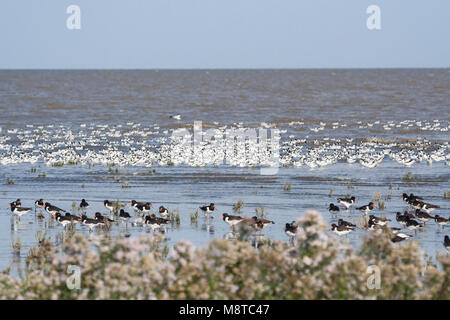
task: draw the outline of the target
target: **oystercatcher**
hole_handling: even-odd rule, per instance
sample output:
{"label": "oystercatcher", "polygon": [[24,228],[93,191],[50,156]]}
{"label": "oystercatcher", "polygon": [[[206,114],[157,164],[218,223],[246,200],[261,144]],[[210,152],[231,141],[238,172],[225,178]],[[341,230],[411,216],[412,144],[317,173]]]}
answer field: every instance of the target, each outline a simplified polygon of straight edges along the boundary
{"label": "oystercatcher", "polygon": [[35,203],[35,208],[41,208],[45,206],[44,201],[43,199],[38,199],[40,200],[36,200]]}
{"label": "oystercatcher", "polygon": [[121,209],[119,213],[119,218],[124,221],[127,222],[128,222],[131,217],[129,213],[124,211],[124,209]]}
{"label": "oystercatcher", "polygon": [[81,218],[82,223],[87,226],[89,227],[91,233],[93,230],[93,229],[100,226],[104,226],[104,222],[100,221],[96,219],[92,219],[87,217],[87,216],[83,214]]}
{"label": "oystercatcher", "polygon": [[335,214],[339,213],[340,210],[338,206],[337,206],[332,203],[330,203],[328,209],[330,213]]}
{"label": "oystercatcher", "polygon": [[435,218],[433,217],[427,213],[426,212],[422,212],[420,209],[416,209],[415,214],[418,219],[425,223],[429,221],[429,220]]}
{"label": "oystercatcher", "polygon": [[53,220],[53,218],[58,222],[65,228],[66,228],[66,226],[71,224],[74,223],[74,224],[78,223],[81,219],[82,218],[76,217],[76,218],[71,215],[62,216],[60,212],[58,212],[54,214],[53,213],[52,218]]}
{"label": "oystercatcher", "polygon": [[10,208],[12,213],[16,215],[20,218],[23,215],[27,213],[33,209],[29,208],[24,208],[19,206],[18,208],[16,205],[16,201],[12,201],[14,202],[11,202],[9,208]]}
{"label": "oystercatcher", "polygon": [[357,226],[356,225],[342,219],[339,219],[338,222],[338,226],[345,226],[353,229]]}
{"label": "oystercatcher", "polygon": [[89,205],[84,198],[83,200],[82,198],[80,205],[79,204],[80,209],[84,212],[86,212],[89,206]]}
{"label": "oystercatcher", "polygon": [[210,203],[210,205],[207,205],[199,207],[203,212],[205,215],[210,214],[216,209],[216,207],[214,203]]}
{"label": "oystercatcher", "polygon": [[406,221],[406,227],[410,230],[416,230],[423,227],[424,226],[413,219],[409,218]]}
{"label": "oystercatcher", "polygon": [[298,225],[295,220],[290,223],[286,223],[285,227],[285,231],[286,235],[292,239],[295,237],[298,229]]}
{"label": "oystercatcher", "polygon": [[391,240],[393,243],[400,242],[405,240],[407,239],[398,235],[395,235],[395,236],[391,238]]}
{"label": "oystercatcher", "polygon": [[440,225],[442,227],[443,227],[449,223],[450,221],[450,219],[447,219],[443,217],[438,216],[440,215],[435,215],[434,219],[436,223]]}
{"label": "oystercatcher", "polygon": [[103,222],[114,222],[115,220],[108,218],[104,216],[99,212],[96,212],[94,215],[95,219],[96,219]]}
{"label": "oystercatcher", "polygon": [[367,205],[366,205],[356,208],[356,209],[365,213],[366,215],[373,210],[376,206],[373,202],[371,202]]}
{"label": "oystercatcher", "polygon": [[223,213],[221,217],[226,223],[233,227],[238,224],[244,220],[244,218],[240,216],[236,216],[230,215],[227,213]]}
{"label": "oystercatcher", "polygon": [[373,222],[377,225],[383,226],[386,225],[388,221],[392,221],[391,220],[387,218],[383,218],[377,217],[373,215],[370,215],[369,218],[370,220],[375,221]]}
{"label": "oystercatcher", "polygon": [[139,212],[143,214],[145,214],[149,213],[152,206],[153,205],[149,202],[138,202],[134,200],[133,200],[128,204],[130,204],[135,211],[135,212]]}
{"label": "oystercatcher", "polygon": [[150,226],[153,230],[158,229],[165,226],[170,223],[170,220],[162,218],[156,217],[155,214],[153,214],[149,216],[147,215],[145,218],[145,222],[143,223],[147,226]]}
{"label": "oystercatcher", "polygon": [[163,206],[160,206],[159,209],[159,213],[161,217],[166,218],[169,216],[169,212],[168,209]]}
{"label": "oystercatcher", "polygon": [[352,230],[353,232],[353,228],[342,225],[340,226],[335,225],[337,224],[332,224],[330,230],[334,231],[334,232],[340,236],[343,235],[348,235]]}
{"label": "oystercatcher", "polygon": [[104,204],[105,208],[109,210],[111,215],[112,214],[115,210],[115,206],[114,202],[108,200],[104,200]]}
{"label": "oystercatcher", "polygon": [[398,223],[402,225],[406,225],[406,221],[408,220],[408,217],[404,215],[403,215],[399,212],[397,212],[396,215],[396,219]]}
{"label": "oystercatcher", "polygon": [[353,196],[349,198],[337,198],[337,202],[341,204],[347,209],[349,209],[353,204],[357,202],[356,198]]}
{"label": "oystercatcher", "polygon": [[420,209],[424,210],[427,213],[429,213],[433,211],[438,208],[440,208],[440,206],[427,203],[423,202],[420,202],[419,205]]}
{"label": "oystercatcher", "polygon": [[45,205],[45,211],[51,215],[52,215],[58,212],[68,212],[64,210],[53,205],[52,205],[48,202],[46,202]]}
{"label": "oystercatcher", "polygon": [[444,247],[448,250],[446,251],[450,251],[450,239],[448,235],[445,235],[444,240]]}

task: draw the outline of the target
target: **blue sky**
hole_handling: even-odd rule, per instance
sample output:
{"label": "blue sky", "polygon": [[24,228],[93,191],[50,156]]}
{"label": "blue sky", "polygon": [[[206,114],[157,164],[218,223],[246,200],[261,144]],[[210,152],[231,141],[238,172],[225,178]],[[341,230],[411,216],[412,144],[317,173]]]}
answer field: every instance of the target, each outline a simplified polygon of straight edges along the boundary
{"label": "blue sky", "polygon": [[[81,68],[135,69],[144,68],[311,68],[450,67],[450,1],[446,0],[274,0],[48,0],[1,0],[0,5],[0,68],[56,68],[60,69]],[[366,26],[366,8],[373,3],[381,8],[381,30],[368,30]],[[66,26],[67,15],[66,10],[71,3],[81,7],[81,30],[69,30]]]}

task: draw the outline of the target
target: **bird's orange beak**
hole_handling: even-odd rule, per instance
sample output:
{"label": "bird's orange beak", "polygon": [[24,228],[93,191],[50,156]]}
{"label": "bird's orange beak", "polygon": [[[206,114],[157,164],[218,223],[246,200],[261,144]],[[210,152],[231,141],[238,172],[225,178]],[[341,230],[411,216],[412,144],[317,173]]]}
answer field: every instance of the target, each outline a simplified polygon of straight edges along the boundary
{"label": "bird's orange beak", "polygon": [[222,214],[221,218],[223,219],[224,217]]}
{"label": "bird's orange beak", "polygon": [[54,219],[56,214],[54,214],[50,217],[53,219]]}
{"label": "bird's orange beak", "polygon": [[11,206],[10,204],[8,208],[11,208]]}
{"label": "bird's orange beak", "polygon": [[376,207],[375,203],[373,206],[376,208]]}
{"label": "bird's orange beak", "polygon": [[82,221],[82,218],[78,218],[78,221]]}

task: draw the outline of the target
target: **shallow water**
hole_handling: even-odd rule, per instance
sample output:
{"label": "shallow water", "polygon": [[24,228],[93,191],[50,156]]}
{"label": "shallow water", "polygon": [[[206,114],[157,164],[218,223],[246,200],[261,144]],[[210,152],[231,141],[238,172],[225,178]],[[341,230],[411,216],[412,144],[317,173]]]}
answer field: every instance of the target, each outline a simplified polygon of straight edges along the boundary
{"label": "shallow water", "polygon": [[[65,142],[86,141],[86,137],[102,137],[92,145],[83,145],[82,152],[114,146],[127,153],[129,148],[145,142],[157,145],[175,128],[192,127],[193,121],[203,121],[204,127],[231,125],[242,122],[244,127],[259,127],[262,121],[286,132],[281,135],[281,142],[305,138],[304,147],[333,139],[359,139],[375,137],[394,141],[422,138],[440,146],[448,156],[450,77],[450,70],[264,70],[242,71],[223,70],[219,71],[0,71],[0,142],[4,148],[0,149],[0,158],[42,149],[38,144],[50,140],[64,142],[57,148],[66,149]],[[225,237],[231,228],[219,218],[222,212],[232,213],[232,205],[241,199],[245,202],[241,215],[253,216],[256,208],[264,207],[267,218],[275,221],[275,225],[270,225],[262,232],[267,238],[287,241],[283,226],[311,208],[322,212],[329,225],[338,220],[327,212],[326,207],[338,197],[351,194],[357,197],[359,205],[367,204],[375,193],[381,192],[385,210],[376,209],[373,214],[392,218],[391,226],[400,227],[395,220],[395,212],[405,210],[405,205],[399,196],[404,192],[421,195],[429,202],[442,206],[435,213],[449,218],[450,199],[443,199],[443,192],[450,189],[450,167],[443,161],[435,161],[429,166],[426,161],[406,167],[387,157],[376,168],[366,168],[357,163],[349,164],[343,161],[313,169],[304,165],[300,167],[281,167],[276,175],[263,176],[257,168],[221,166],[192,167],[185,165],[169,166],[152,163],[152,167],[130,166],[118,168],[118,173],[104,165],[69,165],[61,167],[46,166],[43,156],[32,164],[21,162],[0,166],[0,205],[0,270],[12,264],[14,268],[24,261],[30,247],[37,244],[35,235],[38,230],[46,230],[49,237],[58,243],[63,227],[51,223],[47,214],[39,220],[33,211],[19,219],[12,217],[7,205],[19,197],[25,207],[32,207],[39,197],[68,211],[84,197],[90,204],[89,215],[97,211],[104,213],[103,200],[152,201],[154,211],[161,205],[180,212],[181,224],[169,228],[166,237],[170,246],[180,240],[188,240],[201,247],[211,239]],[[441,230],[430,220],[423,231],[413,236],[430,256],[445,250],[442,243],[449,226]],[[202,204],[214,202],[218,210],[209,221],[200,216],[196,224],[190,224],[190,214]],[[114,223],[109,233],[114,236],[128,232],[133,237],[147,231],[141,227]],[[356,230],[348,236],[336,239],[357,244],[368,231]],[[19,237],[23,245],[19,257],[12,252],[11,242]],[[344,214],[346,220],[357,222],[361,213],[351,210]],[[90,234],[88,228],[78,225],[76,230],[91,237],[103,233],[99,231]],[[292,182],[291,191],[283,191],[284,182]],[[402,179],[409,171],[414,179],[408,182]],[[121,144],[126,137],[132,140],[130,146]],[[181,114],[181,121],[168,118],[176,114]],[[6,178],[14,179],[14,184],[6,184]],[[37,139],[28,146],[24,146],[33,137]],[[134,130],[138,133],[131,136],[124,136]],[[154,132],[148,135],[137,136],[145,132]],[[121,188],[126,181],[130,188]]]}

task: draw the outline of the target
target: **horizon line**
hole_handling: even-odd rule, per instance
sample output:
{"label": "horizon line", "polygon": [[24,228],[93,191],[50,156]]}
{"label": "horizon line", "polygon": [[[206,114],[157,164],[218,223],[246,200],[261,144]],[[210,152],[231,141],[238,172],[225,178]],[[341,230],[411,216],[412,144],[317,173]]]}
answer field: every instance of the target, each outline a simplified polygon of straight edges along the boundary
{"label": "horizon line", "polygon": [[239,68],[241,67],[233,68],[0,68],[0,71],[235,71],[244,70],[252,71],[265,70],[269,71],[284,70],[409,70],[414,69],[418,70],[443,69],[450,69],[450,65],[449,67],[307,67],[295,68],[297,67],[289,68],[283,67],[277,68],[273,67]]}

